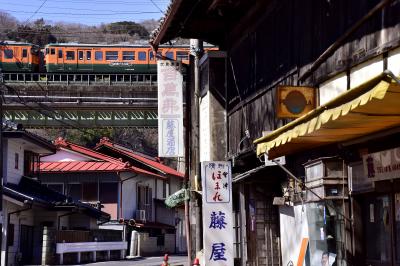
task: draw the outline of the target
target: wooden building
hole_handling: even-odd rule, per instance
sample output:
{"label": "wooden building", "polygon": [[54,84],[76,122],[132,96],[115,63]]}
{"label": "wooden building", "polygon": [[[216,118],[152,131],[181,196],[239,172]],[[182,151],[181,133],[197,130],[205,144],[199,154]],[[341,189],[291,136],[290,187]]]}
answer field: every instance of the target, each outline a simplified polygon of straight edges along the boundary
{"label": "wooden building", "polygon": [[[383,171],[382,154],[397,154],[400,113],[396,105],[399,100],[395,76],[400,76],[400,2],[387,0],[273,1],[242,1],[205,0],[196,2],[174,0],[171,4],[158,29],[154,32],[150,42],[154,47],[178,37],[199,39],[218,46],[220,52],[206,54],[199,62],[201,80],[199,98],[192,92],[192,105],[200,107],[200,148],[204,145],[199,160],[205,152],[207,160],[231,160],[234,166],[236,226],[236,261],[238,265],[316,265],[320,263],[343,265],[398,265],[400,256],[397,211],[400,205],[397,186],[389,185],[400,177],[398,172],[370,181],[362,168]],[[288,95],[300,86],[306,87],[307,93],[299,92],[305,103],[299,107],[299,97],[292,101]],[[280,157],[281,161],[295,176],[297,181],[276,165],[267,160]],[[272,205],[277,196],[284,200],[283,206]],[[196,138],[196,123],[191,123],[192,140]],[[281,91],[280,86],[289,86],[287,94]],[[373,168],[371,159],[382,168]],[[314,102],[308,114],[305,107]],[[396,165],[397,156],[388,161]],[[363,183],[369,183],[365,190],[361,189]],[[286,107],[286,113],[277,112]]]}

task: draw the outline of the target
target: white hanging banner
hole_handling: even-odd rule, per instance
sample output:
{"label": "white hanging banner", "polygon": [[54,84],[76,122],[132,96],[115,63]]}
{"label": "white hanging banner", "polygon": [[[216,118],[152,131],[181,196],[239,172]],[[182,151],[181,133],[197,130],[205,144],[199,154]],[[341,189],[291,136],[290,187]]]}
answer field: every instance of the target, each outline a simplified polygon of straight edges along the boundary
{"label": "white hanging banner", "polygon": [[183,125],[183,106],[182,95],[183,83],[182,66],[181,62],[177,62],[168,60],[158,60],[157,64],[158,82],[158,134],[159,144],[158,153],[159,157],[184,157]]}
{"label": "white hanging banner", "polygon": [[220,161],[210,161],[208,162],[202,162],[201,174],[203,190],[202,192],[203,198],[203,232],[204,254],[205,265],[210,266],[232,266],[234,258],[233,245],[233,241],[234,233],[233,228],[232,205],[232,181],[231,166],[230,162]]}

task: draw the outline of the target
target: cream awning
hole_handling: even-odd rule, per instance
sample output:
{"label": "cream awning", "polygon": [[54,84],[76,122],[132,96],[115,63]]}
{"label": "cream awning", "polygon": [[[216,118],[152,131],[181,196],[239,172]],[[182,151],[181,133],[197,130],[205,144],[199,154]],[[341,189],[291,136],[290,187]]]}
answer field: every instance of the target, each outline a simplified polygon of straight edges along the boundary
{"label": "cream awning", "polygon": [[396,83],[386,74],[382,74],[355,88],[351,89],[327,103],[265,136],[254,141],[257,146],[257,155],[259,156],[267,152],[270,159],[329,144],[345,141],[390,128],[400,125],[400,85]]}

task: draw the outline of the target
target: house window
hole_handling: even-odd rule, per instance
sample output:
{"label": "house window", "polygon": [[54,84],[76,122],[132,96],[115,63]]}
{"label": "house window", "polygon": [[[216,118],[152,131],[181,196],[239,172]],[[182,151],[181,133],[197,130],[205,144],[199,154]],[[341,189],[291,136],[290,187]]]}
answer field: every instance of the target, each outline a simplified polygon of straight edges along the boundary
{"label": "house window", "polygon": [[13,246],[14,242],[14,224],[9,224],[7,230],[7,246]]}
{"label": "house window", "polygon": [[142,206],[143,208],[143,205],[150,205],[152,197],[152,195],[151,188],[148,186],[138,186],[138,206],[140,210]]}
{"label": "house window", "polygon": [[169,184],[168,182],[164,180],[163,183],[163,198],[165,198],[169,196],[170,194],[169,188]]}
{"label": "house window", "polygon": [[103,52],[101,51],[95,51],[95,59],[96,61],[100,61],[103,60]]}
{"label": "house window", "polygon": [[14,156],[15,162],[15,169],[19,169],[19,154],[17,153],[15,153],[15,158]]}
{"label": "house window", "polygon": [[27,58],[28,56],[27,49],[23,49],[22,52],[22,56],[23,58]]}
{"label": "house window", "polygon": [[83,199],[82,198],[82,185],[80,184],[68,184],[68,186],[67,195],[71,197],[75,201]]}
{"label": "house window", "polygon": [[39,169],[39,155],[30,151],[25,151],[24,154],[24,175],[27,176],[32,177],[36,175],[38,173]]}
{"label": "house window", "polygon": [[102,203],[117,203],[118,201],[118,183],[116,182],[112,183],[100,183],[99,188],[99,201]]}
{"label": "house window", "polygon": [[123,60],[135,60],[135,52],[133,51],[123,51]]}
{"label": "house window", "polygon": [[118,51],[106,51],[106,60],[118,60]]}
{"label": "house window", "polygon": [[86,202],[94,202],[98,201],[98,185],[97,181],[96,183],[92,182],[94,183],[83,183],[82,188],[82,200]]}
{"label": "house window", "polygon": [[75,52],[73,51],[66,51],[66,59],[69,60],[74,60],[75,56]]}
{"label": "house window", "polygon": [[64,194],[64,185],[62,184],[47,184],[47,187],[62,194]]}

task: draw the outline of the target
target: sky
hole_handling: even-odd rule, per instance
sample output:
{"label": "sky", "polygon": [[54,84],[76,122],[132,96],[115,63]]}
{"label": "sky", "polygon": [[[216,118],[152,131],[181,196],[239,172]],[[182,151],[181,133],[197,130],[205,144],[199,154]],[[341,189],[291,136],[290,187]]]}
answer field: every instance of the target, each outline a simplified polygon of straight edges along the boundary
{"label": "sky", "polygon": [[22,23],[27,21],[31,22],[37,19],[41,18],[54,23],[58,22],[79,23],[89,25],[98,25],[102,23],[107,23],[119,21],[131,21],[140,22],[147,19],[158,19],[162,17],[164,12],[169,4],[169,0],[10,0],[0,0],[0,10],[6,12],[15,17]]}

